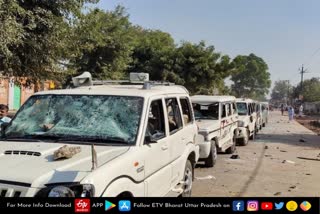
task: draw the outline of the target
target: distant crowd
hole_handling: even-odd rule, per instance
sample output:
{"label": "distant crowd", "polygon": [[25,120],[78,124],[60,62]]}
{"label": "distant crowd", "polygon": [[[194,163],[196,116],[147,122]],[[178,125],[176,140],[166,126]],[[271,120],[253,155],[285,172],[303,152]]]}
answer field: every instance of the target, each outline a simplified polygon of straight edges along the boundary
{"label": "distant crowd", "polygon": [[[293,107],[289,105],[288,106],[286,105],[281,104],[280,108],[282,116],[283,114],[284,116],[284,111],[288,111],[289,122],[290,121],[292,121],[293,120],[295,115],[295,111],[294,107]],[[299,117],[302,117],[303,113],[303,105],[300,105],[298,112],[299,110]]]}

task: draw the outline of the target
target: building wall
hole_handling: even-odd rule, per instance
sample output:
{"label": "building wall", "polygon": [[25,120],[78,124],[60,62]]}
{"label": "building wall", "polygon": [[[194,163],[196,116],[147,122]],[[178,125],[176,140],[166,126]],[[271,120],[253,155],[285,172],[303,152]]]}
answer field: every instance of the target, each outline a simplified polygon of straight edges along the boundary
{"label": "building wall", "polygon": [[[37,85],[39,86],[31,85],[30,87],[26,87],[22,86],[20,88],[21,95],[20,100],[20,104],[23,105],[26,100],[37,91],[50,90],[50,81],[46,81],[41,84]],[[11,107],[13,105],[9,105],[10,100],[10,97],[13,97],[13,95],[9,93],[13,93],[13,90],[10,91],[9,88],[9,78],[1,77],[0,75],[0,104],[5,104]]]}
{"label": "building wall", "polygon": [[304,104],[304,109],[305,113],[312,114],[320,114],[320,102],[307,102],[305,103]]}
{"label": "building wall", "polygon": [[0,78],[0,104],[4,104],[8,105],[9,101],[8,99],[9,89],[9,80],[4,78]]}

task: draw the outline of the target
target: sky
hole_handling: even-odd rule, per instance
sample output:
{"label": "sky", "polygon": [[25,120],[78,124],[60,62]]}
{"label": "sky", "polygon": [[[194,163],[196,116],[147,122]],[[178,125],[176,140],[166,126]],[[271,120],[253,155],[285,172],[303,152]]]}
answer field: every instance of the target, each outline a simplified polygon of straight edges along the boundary
{"label": "sky", "polygon": [[157,29],[171,34],[177,44],[183,41],[189,41],[195,43],[204,40],[207,45],[213,45],[216,51],[224,55],[229,55],[232,59],[238,55],[248,55],[252,53],[263,59],[268,65],[272,82],[279,80],[289,80],[291,84],[295,85],[299,83],[301,78],[300,71],[302,64],[307,71],[304,75],[304,79],[308,79],[314,77],[320,77],[320,11],[320,0],[214,0],[100,0],[97,6],[102,9],[107,10],[113,10],[119,4],[125,7],[130,17],[130,22],[148,29]]}

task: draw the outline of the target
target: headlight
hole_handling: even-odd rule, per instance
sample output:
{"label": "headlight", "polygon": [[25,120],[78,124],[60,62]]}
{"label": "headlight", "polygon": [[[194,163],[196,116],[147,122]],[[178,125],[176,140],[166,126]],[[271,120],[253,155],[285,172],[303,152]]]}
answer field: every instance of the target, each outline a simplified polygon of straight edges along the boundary
{"label": "headlight", "polygon": [[72,183],[62,186],[49,186],[40,190],[35,196],[36,197],[93,197],[94,195],[94,186],[91,184],[79,184]]}
{"label": "headlight", "polygon": [[75,197],[75,195],[73,191],[69,188],[64,186],[59,186],[52,188],[49,193],[48,196],[49,197]]}
{"label": "headlight", "polygon": [[238,127],[244,127],[244,121],[238,121]]}

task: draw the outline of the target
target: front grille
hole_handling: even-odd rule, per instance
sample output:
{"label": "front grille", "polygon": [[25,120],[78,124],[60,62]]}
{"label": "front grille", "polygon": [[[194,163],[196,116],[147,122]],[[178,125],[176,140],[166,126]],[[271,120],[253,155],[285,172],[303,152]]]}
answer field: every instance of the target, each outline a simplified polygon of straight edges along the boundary
{"label": "front grille", "polygon": [[22,192],[20,191],[19,191],[12,189],[1,189],[0,192],[0,197],[20,197]]}
{"label": "front grille", "polygon": [[41,153],[40,152],[26,151],[12,150],[8,150],[3,153],[6,155],[24,155],[37,156],[41,156]]}
{"label": "front grille", "polygon": [[0,198],[3,197],[26,197],[26,195],[29,189],[29,187],[26,187],[14,185],[9,185],[1,183],[0,184]]}
{"label": "front grille", "polygon": [[21,193],[21,191],[15,191],[13,197],[20,197]]}
{"label": "front grille", "polygon": [[7,189],[3,189],[2,191],[1,189],[0,197],[5,197],[7,192]]}

